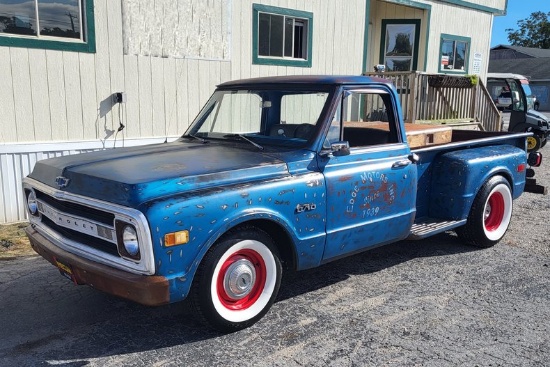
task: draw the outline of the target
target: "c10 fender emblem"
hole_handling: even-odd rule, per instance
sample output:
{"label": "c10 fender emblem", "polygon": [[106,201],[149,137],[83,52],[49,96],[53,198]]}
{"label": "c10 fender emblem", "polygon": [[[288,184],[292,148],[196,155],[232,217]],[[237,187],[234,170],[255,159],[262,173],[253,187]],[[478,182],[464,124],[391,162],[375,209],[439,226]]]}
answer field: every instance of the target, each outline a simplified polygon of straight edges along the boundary
{"label": "c10 fender emblem", "polygon": [[316,204],[312,203],[307,203],[305,204],[298,204],[296,207],[296,211],[297,213],[301,213],[307,211],[311,211],[316,209]]}

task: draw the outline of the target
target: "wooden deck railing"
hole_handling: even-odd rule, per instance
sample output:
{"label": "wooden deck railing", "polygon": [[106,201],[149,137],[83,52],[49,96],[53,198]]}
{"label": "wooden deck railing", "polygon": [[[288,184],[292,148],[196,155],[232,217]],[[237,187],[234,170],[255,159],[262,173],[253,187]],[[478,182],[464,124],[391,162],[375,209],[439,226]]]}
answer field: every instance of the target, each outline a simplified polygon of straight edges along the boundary
{"label": "wooden deck railing", "polygon": [[391,80],[397,90],[406,122],[423,122],[444,123],[448,124],[470,122],[479,123],[482,129],[489,131],[500,131],[502,127],[500,111],[495,106],[484,84],[479,80],[476,85],[472,85],[469,77],[438,74],[429,74],[421,72],[410,72],[406,73],[396,72],[388,72],[386,73],[366,73],[366,75],[380,77]]}

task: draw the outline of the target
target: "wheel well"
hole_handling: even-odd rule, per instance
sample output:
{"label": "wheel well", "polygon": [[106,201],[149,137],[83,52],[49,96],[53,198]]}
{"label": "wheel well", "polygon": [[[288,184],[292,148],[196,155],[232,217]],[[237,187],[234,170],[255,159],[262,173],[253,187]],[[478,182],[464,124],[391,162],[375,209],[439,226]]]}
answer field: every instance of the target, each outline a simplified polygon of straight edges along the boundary
{"label": "wheel well", "polygon": [[247,226],[252,226],[262,230],[272,237],[280,254],[283,268],[296,270],[296,256],[292,239],[284,227],[272,221],[258,219],[260,220],[252,220],[239,224],[238,227]]}
{"label": "wheel well", "polygon": [[510,188],[511,193],[513,196],[514,192],[513,180],[512,178],[507,172],[501,171],[502,172],[498,172],[487,178],[488,179],[484,182],[487,182],[494,177],[499,176],[503,177],[508,183]]}

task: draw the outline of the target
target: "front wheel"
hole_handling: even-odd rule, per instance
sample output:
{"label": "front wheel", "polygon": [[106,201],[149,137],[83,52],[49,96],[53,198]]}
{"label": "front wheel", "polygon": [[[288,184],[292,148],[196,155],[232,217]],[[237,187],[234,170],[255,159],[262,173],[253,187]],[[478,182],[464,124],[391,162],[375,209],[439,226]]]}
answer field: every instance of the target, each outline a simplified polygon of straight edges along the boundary
{"label": "front wheel", "polygon": [[510,186],[507,180],[501,176],[494,176],[485,183],[482,187],[474,200],[466,223],[463,227],[457,228],[457,233],[466,243],[479,247],[490,247],[494,245],[505,235],[511,219],[512,211],[512,198]]}
{"label": "front wheel", "polygon": [[250,326],[262,318],[272,305],[278,292],[280,285],[282,269],[278,254],[272,239],[268,234],[256,228],[250,227],[245,227],[233,230],[222,237],[205,256],[197,271],[190,296],[195,310],[203,320],[214,328],[224,332],[236,331]]}

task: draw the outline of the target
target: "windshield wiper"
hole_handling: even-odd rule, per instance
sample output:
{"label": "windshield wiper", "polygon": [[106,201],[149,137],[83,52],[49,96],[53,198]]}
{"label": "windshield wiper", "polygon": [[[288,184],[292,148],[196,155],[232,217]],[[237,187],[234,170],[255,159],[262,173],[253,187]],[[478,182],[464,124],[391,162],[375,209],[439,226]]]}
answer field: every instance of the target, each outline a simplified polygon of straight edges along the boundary
{"label": "windshield wiper", "polygon": [[181,136],[185,138],[190,138],[198,140],[202,143],[205,144],[210,142],[200,137],[196,136],[192,134],[188,134],[186,135]]}
{"label": "windshield wiper", "polygon": [[263,146],[260,145],[256,143],[249,138],[242,134],[228,134],[223,136],[225,137],[223,138],[233,138],[237,137],[248,142],[253,145],[260,150],[264,150]]}

